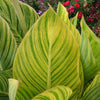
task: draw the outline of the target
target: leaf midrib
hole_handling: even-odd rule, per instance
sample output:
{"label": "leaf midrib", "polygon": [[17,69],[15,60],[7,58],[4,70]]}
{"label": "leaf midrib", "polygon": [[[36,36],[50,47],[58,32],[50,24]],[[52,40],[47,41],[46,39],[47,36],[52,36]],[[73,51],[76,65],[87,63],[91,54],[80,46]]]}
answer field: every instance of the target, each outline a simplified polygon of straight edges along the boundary
{"label": "leaf midrib", "polygon": [[50,39],[49,49],[48,58],[48,72],[47,85],[47,89],[51,88],[51,37]]}

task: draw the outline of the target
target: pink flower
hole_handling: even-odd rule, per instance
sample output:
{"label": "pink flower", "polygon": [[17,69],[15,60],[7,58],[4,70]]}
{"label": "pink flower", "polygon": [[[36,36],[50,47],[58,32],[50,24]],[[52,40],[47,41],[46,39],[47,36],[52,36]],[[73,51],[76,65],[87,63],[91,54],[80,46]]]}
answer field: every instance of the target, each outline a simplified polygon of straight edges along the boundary
{"label": "pink flower", "polygon": [[74,8],[75,7],[71,6],[67,9],[68,13],[73,13],[74,12]]}
{"label": "pink flower", "polygon": [[94,28],[92,31],[95,32]]}
{"label": "pink flower", "polygon": [[78,18],[82,18],[82,12],[79,12],[78,14]]}
{"label": "pink flower", "polygon": [[88,23],[89,21],[93,22],[95,20],[91,18],[88,18]]}
{"label": "pink flower", "polygon": [[75,2],[76,2],[80,0],[75,0]]}
{"label": "pink flower", "polygon": [[92,8],[92,11],[96,11],[96,8]]}
{"label": "pink flower", "polygon": [[40,1],[43,2],[43,0]]}
{"label": "pink flower", "polygon": [[100,34],[96,33],[96,36],[99,37],[99,35]]}
{"label": "pink flower", "polygon": [[90,16],[93,16],[93,13],[90,13]]}
{"label": "pink flower", "polygon": [[99,4],[96,4],[95,7],[98,8],[99,6]]}
{"label": "pink flower", "polygon": [[40,9],[37,13],[37,14],[41,14],[42,12]]}
{"label": "pink flower", "polygon": [[100,14],[96,14],[95,17],[95,19],[98,19],[99,15]]}
{"label": "pink flower", "polygon": [[97,26],[94,28],[99,29],[99,27]]}
{"label": "pink flower", "polygon": [[81,7],[80,6],[79,3],[76,3],[75,6],[77,8]]}

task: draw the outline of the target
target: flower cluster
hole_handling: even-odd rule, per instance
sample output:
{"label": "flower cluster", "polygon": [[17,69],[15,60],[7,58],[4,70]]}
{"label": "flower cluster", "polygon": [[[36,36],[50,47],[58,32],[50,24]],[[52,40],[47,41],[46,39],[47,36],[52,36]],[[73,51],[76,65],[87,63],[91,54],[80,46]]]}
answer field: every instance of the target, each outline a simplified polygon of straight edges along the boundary
{"label": "flower cluster", "polygon": [[[75,11],[75,9],[80,8],[80,4],[79,3],[78,4],[79,0],[74,0],[75,2],[74,6],[73,4],[72,6],[70,1],[67,1],[62,3],[64,7],[65,6],[67,9],[68,13],[74,13]],[[82,12],[79,12],[78,14],[78,18],[81,18],[82,16]]]}
{"label": "flower cluster", "polygon": [[95,26],[94,28],[93,26],[93,32],[95,32],[96,36],[99,37],[100,37],[100,27],[99,26]]}
{"label": "flower cluster", "polygon": [[96,0],[98,1],[90,4],[89,4],[87,8],[86,8],[88,12],[88,16],[86,18],[87,22],[89,26],[93,31],[96,35],[96,36],[100,37],[100,21],[99,23],[100,19],[100,0]]}
{"label": "flower cluster", "polygon": [[92,4],[90,4],[89,9],[89,15],[87,19],[88,22],[94,22],[92,21],[97,22],[100,17],[99,12],[97,10],[99,7],[99,3],[98,3],[94,5]]}

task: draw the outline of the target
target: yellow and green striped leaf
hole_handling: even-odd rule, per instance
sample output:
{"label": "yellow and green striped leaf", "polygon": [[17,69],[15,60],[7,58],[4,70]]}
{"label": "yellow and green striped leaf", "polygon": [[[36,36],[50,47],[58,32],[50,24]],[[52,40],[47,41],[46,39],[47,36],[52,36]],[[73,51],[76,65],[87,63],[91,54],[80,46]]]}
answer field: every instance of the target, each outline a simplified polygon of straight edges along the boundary
{"label": "yellow and green striped leaf", "polygon": [[71,18],[70,21],[75,27],[77,26],[77,22],[78,12],[75,17]]}
{"label": "yellow and green striped leaf", "polygon": [[81,35],[81,44],[80,48],[81,52],[81,59],[83,67],[85,82],[85,83],[92,79],[97,73],[98,69],[98,67],[96,65],[96,61],[94,56],[93,53],[90,42],[89,41],[89,40],[84,32],[82,32]]}
{"label": "yellow and green striped leaf", "polygon": [[11,32],[9,27],[5,20],[1,17],[0,18],[0,71],[3,71],[9,69],[13,66],[14,57],[16,52],[16,48],[17,48],[15,39],[12,33]]}
{"label": "yellow and green striped leaf", "polygon": [[[87,25],[84,19],[84,17],[82,17],[81,22],[81,28],[82,32],[84,32],[87,36],[91,45],[92,50],[90,50],[94,53],[91,55],[95,57],[90,57],[91,59],[95,58],[95,61],[93,59],[93,63],[94,62],[96,62],[96,66],[94,70],[96,71],[97,69],[97,72],[100,71],[100,39],[97,37],[95,35],[92,31],[91,29],[90,31],[90,29]],[[91,67],[91,66],[90,65],[90,67]],[[87,74],[88,74],[88,73],[87,72]]]}
{"label": "yellow and green striped leaf", "polygon": [[96,76],[93,81],[89,86],[84,93],[84,94],[82,98],[82,100],[99,100],[100,98],[100,71]]}
{"label": "yellow and green striped leaf", "polygon": [[[30,100],[37,94],[35,93],[34,92],[34,91],[31,87],[27,86],[21,82],[20,81],[19,86],[17,90],[15,100]],[[13,91],[12,90],[12,92],[13,92]]]}
{"label": "yellow and green striped leaf", "polygon": [[12,68],[15,55],[17,46],[16,47],[16,42],[12,33],[11,32],[9,27],[5,20],[0,16],[0,93],[5,94],[7,94],[8,90],[8,78],[11,78],[12,76],[12,71],[11,67]]}
{"label": "yellow and green striped leaf", "polygon": [[38,18],[38,16],[34,9],[27,5],[21,2],[19,2],[16,0],[17,1],[12,3],[11,0],[0,0],[0,15],[6,20],[9,25],[11,30],[14,35],[18,45],[19,45],[21,41],[25,35],[26,33],[35,22]]}
{"label": "yellow and green striped leaf", "polygon": [[12,77],[12,69],[8,69],[10,70],[0,71],[0,94],[3,94],[8,95],[8,79]]}
{"label": "yellow and green striped leaf", "polygon": [[70,95],[71,97],[72,91],[70,88],[63,86],[58,86],[53,88],[52,88],[48,90],[47,90],[44,92],[33,98],[32,100],[69,100]]}
{"label": "yellow and green striped leaf", "polygon": [[72,32],[76,39],[79,45],[80,45],[80,41],[81,37],[80,39],[80,34],[78,30],[76,28],[71,22],[69,19],[67,10],[66,9],[61,3],[59,3],[57,11],[58,16],[63,20],[64,20],[64,21],[68,26]]}
{"label": "yellow and green striped leaf", "polygon": [[[65,22],[60,19],[51,8],[47,11],[47,12],[42,15],[27,34],[23,40],[17,51],[17,53],[15,59],[13,68],[13,72],[14,78],[18,80],[20,77],[21,79],[23,84],[31,89],[32,89],[33,95],[33,97],[41,93],[50,88],[55,87],[59,85],[64,85],[69,87],[74,91],[72,92],[76,93],[81,91],[81,82],[79,74],[79,70],[78,65],[80,57],[80,49],[78,45],[76,40],[74,38],[72,33],[69,28],[65,23]],[[23,92],[24,90],[25,89],[21,89],[20,92]]]}

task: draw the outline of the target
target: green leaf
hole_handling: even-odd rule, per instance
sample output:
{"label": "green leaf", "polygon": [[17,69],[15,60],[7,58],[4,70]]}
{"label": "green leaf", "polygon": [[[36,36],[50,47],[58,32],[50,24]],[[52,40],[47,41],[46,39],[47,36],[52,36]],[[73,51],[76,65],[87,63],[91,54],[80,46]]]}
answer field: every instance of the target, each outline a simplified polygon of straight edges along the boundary
{"label": "green leaf", "polygon": [[59,3],[57,11],[58,16],[63,20],[64,20],[64,21],[68,26],[72,32],[76,39],[79,45],[80,45],[80,39],[81,39],[79,31],[75,28],[75,27],[70,21],[68,16],[68,12],[67,12],[65,7],[60,3]]}
{"label": "green leaf", "polygon": [[[10,70],[0,71],[0,94],[2,94],[8,95],[8,79],[12,77],[12,69],[8,69]],[[0,96],[1,98],[1,95]]]}
{"label": "green leaf", "polygon": [[34,9],[27,5],[21,2],[16,1],[17,3],[13,5],[14,4],[10,1],[12,0],[0,0],[0,15],[6,20],[9,25],[12,32],[13,33],[18,45],[19,45],[26,33],[35,22],[38,18],[38,16]]}
{"label": "green leaf", "polygon": [[22,29],[23,33],[26,33],[27,29],[26,31],[26,25],[24,17],[22,13],[20,5],[18,1],[19,0],[11,0],[12,3],[18,18],[20,26]]}
{"label": "green leaf", "polygon": [[[81,26],[82,32],[84,32],[87,36],[91,45],[92,50],[93,54],[92,56],[94,56],[96,63],[96,69],[98,69],[97,73],[99,70],[100,72],[100,39],[96,37],[94,33],[93,33],[91,29],[90,31],[90,29],[87,25],[84,19],[84,17],[82,17],[81,22]],[[93,59],[93,57],[91,58]],[[94,62],[95,61],[93,61],[93,62]]]}
{"label": "green leaf", "polygon": [[[79,74],[79,69],[80,49],[70,30],[66,24],[56,15],[54,11],[50,8],[47,12],[42,15],[27,34],[23,40],[17,51],[17,53],[15,59],[13,68],[13,72],[14,78],[18,80],[20,77],[21,79],[23,84],[29,88],[32,89],[33,94],[33,98],[36,95],[41,93],[50,88],[55,87],[59,85],[64,85],[70,87],[73,91],[74,89],[73,93],[79,93],[81,90],[81,82]],[[25,90],[23,89],[19,91],[23,92]]]}
{"label": "green leaf", "polygon": [[14,79],[9,79],[9,99],[11,100],[15,100],[17,90],[19,85],[19,81]]}
{"label": "green leaf", "polygon": [[82,98],[82,100],[99,100],[100,98],[100,71],[96,76],[93,81],[89,86],[84,93],[84,94]]}
{"label": "green leaf", "polygon": [[7,96],[8,92],[8,78],[11,78],[12,76],[12,71],[11,67],[12,68],[15,55],[17,46],[16,47],[16,42],[12,33],[11,32],[9,27],[5,20],[0,16],[0,94],[3,93],[1,94],[6,94]]}
{"label": "green leaf", "polygon": [[[20,80],[19,87],[18,87],[16,95],[15,100],[29,100],[33,98],[33,96],[37,93],[34,93],[34,90],[30,87],[25,85],[25,83],[23,83],[22,84],[21,79],[18,80]],[[12,90],[12,92],[13,92],[13,91]]]}
{"label": "green leaf", "polygon": [[9,27],[5,20],[1,17],[0,18],[0,71],[3,71],[9,69],[13,66],[13,63],[16,51],[17,45],[16,47],[16,42],[12,33],[11,32]]}
{"label": "green leaf", "polygon": [[75,17],[71,18],[70,21],[75,27],[77,26],[77,22],[78,12]]}
{"label": "green leaf", "polygon": [[53,88],[52,88],[40,94],[32,99],[33,100],[69,100],[70,95],[71,97],[72,91],[70,88],[63,86],[58,86]]}
{"label": "green leaf", "polygon": [[84,32],[81,34],[81,44],[80,48],[81,52],[81,59],[83,67],[84,73],[85,83],[92,79],[97,73],[98,69],[98,67],[96,65],[96,61],[94,56],[93,53],[90,42],[89,41],[89,40]]}

